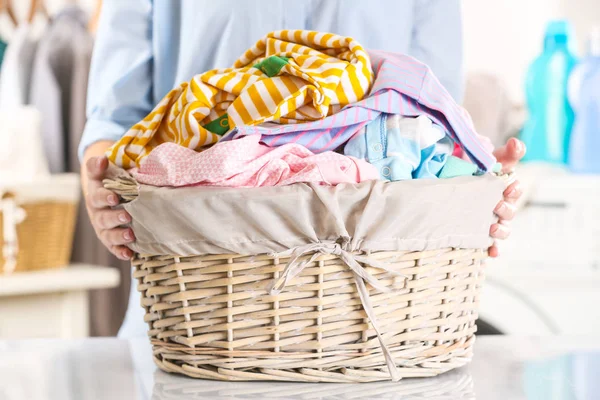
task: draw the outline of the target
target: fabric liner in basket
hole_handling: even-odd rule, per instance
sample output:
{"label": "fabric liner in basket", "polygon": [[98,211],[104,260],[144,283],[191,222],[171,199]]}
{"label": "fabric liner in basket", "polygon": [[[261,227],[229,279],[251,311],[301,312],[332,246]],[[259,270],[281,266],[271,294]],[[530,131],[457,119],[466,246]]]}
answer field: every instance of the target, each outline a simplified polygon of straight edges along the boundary
{"label": "fabric liner in basket", "polygon": [[132,215],[132,227],[137,241],[130,247],[137,253],[133,262],[157,365],[163,370],[200,378],[227,380],[283,380],[292,381],[363,382],[436,375],[467,363],[471,357],[484,259],[491,241],[488,230],[494,220],[493,209],[501,198],[507,179],[490,175],[442,180],[419,180],[390,183],[377,180],[356,185],[321,186],[308,184],[244,189],[212,188],[203,187],[161,188],[139,185],[121,170],[104,185],[122,195],[124,208]]}

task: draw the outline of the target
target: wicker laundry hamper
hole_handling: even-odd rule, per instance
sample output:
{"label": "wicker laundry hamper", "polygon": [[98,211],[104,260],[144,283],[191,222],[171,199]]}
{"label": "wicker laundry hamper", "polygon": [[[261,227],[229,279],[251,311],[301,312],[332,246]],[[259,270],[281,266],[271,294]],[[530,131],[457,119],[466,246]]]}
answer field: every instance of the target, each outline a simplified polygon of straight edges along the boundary
{"label": "wicker laundry hamper", "polygon": [[0,186],[2,206],[0,210],[0,241],[4,250],[0,253],[0,273],[7,273],[59,268],[67,266],[70,258],[79,199],[79,178],[77,174],[62,174],[32,182]]}
{"label": "wicker laundry hamper", "polygon": [[[232,381],[372,382],[414,377],[431,377],[468,363],[472,355],[480,290],[484,278],[483,263],[489,245],[488,229],[493,220],[493,210],[508,180],[494,176],[449,179],[448,182],[378,182],[363,190],[366,195],[351,187],[309,187],[303,183],[279,188],[248,189],[242,197],[230,201],[229,193],[235,198],[240,189],[156,188],[152,193],[146,186],[122,176],[105,181],[105,186],[121,195],[124,207],[133,217],[132,227],[137,239],[132,262],[156,363],[160,369],[197,378]],[[217,254],[229,248],[217,239],[195,255],[190,242],[205,246],[208,240],[195,230],[212,229],[226,236],[251,229],[252,244],[241,241],[244,252]],[[374,226],[387,231],[387,237],[412,234],[411,207],[419,208],[419,219],[435,214],[436,219],[453,212],[452,221],[441,221],[442,228],[420,229],[414,233],[426,239],[379,240],[383,236],[372,233]],[[308,231],[314,225],[317,239],[292,248],[285,235],[270,239],[269,227],[287,219],[294,226],[289,232]],[[322,233],[335,224],[332,219],[344,220],[344,226],[363,238],[322,240]],[[412,198],[401,204],[398,218],[407,224],[385,223],[397,216],[384,214],[395,210],[392,189],[406,189],[402,198]],[[188,203],[185,215],[165,215],[169,203],[186,198],[204,203]],[[462,240],[476,227],[475,247],[462,248]],[[274,252],[257,253],[256,249],[272,239]],[[356,248],[404,247],[403,250],[356,251]],[[157,242],[171,233],[175,248]],[[347,195],[356,204],[333,204]],[[441,198],[423,206],[423,200],[439,193]],[[482,201],[484,211],[466,209]],[[405,195],[416,189],[421,199]],[[305,212],[303,204],[309,204],[315,212]],[[187,225],[196,219],[200,220],[193,230]],[[218,206],[229,211],[211,214]],[[458,233],[450,238],[439,230]],[[208,192],[211,197],[206,201],[199,198]],[[460,195],[465,186],[470,194]],[[471,225],[462,222],[471,217]],[[181,241],[176,230],[181,229]]]}

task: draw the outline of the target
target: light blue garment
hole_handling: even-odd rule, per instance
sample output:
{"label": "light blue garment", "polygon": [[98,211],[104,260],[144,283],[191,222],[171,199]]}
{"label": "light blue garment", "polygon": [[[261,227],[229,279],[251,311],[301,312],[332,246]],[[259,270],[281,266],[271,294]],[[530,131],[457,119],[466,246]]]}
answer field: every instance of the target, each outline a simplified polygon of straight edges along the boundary
{"label": "light blue garment", "polygon": [[129,298],[126,314],[117,336],[123,338],[147,337],[147,332],[148,326],[144,321],[145,310],[140,304],[140,294],[137,289],[138,281],[134,278],[131,279]]}
{"label": "light blue garment", "polygon": [[[476,165],[466,160],[453,156],[449,156],[447,159],[445,164],[441,170],[439,171],[438,176],[441,179],[448,179],[457,177],[468,176],[477,176],[481,174]],[[492,172],[497,174],[501,172],[502,168],[502,163],[496,163],[490,170]]]}
{"label": "light blue garment", "polygon": [[366,126],[364,132],[360,132],[347,142],[343,154],[366,160],[378,168],[382,179],[390,181],[430,178],[436,178],[445,163],[448,156],[452,154],[453,148],[453,143],[442,128],[436,125],[427,117],[423,115],[415,118],[389,114],[382,114]]}
{"label": "light blue garment", "polygon": [[368,49],[378,49],[411,55],[427,64],[453,97],[459,101],[462,95],[462,46],[460,4],[459,0],[254,0],[105,0],[100,18],[90,77],[88,100],[88,121],[80,146],[80,156],[91,143],[101,140],[117,140],[133,125],[145,117],[152,109],[173,87],[199,73],[218,67],[228,67],[251,46],[268,32],[281,29],[306,29],[331,32],[353,37]]}
{"label": "light blue garment", "polygon": [[474,176],[477,172],[477,168],[474,164],[470,162],[454,156],[449,156],[446,163],[437,176],[441,179],[446,179],[463,176]]}

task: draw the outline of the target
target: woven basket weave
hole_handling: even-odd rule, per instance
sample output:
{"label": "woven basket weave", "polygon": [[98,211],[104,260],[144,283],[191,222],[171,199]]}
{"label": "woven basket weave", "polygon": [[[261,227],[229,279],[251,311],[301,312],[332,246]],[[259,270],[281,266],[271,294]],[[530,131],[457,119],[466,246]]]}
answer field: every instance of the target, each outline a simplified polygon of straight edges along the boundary
{"label": "woven basket weave", "polygon": [[[487,256],[487,249],[465,249],[449,248],[418,252],[408,251],[353,253],[345,250],[345,243],[310,243],[279,254],[242,255],[238,254],[201,255],[185,257],[163,254],[135,254],[132,262],[153,349],[154,360],[160,369],[197,378],[233,381],[269,380],[315,382],[369,382],[433,376],[467,364],[471,360],[481,285],[484,279],[483,262]],[[105,186],[119,194],[125,203],[137,199],[138,186],[130,179],[105,180]]]}
{"label": "woven basket weave", "polygon": [[[5,202],[0,209],[0,269],[0,274],[5,273],[61,268],[69,265],[79,201],[79,175],[66,173],[39,177],[31,181],[0,181],[0,199]],[[2,214],[7,211],[11,214],[9,218]]]}
{"label": "woven basket weave", "polygon": [[[17,254],[17,263],[14,272],[20,272],[37,270],[61,268],[68,265],[72,246],[77,209],[77,202],[55,201],[42,201],[19,205],[26,211],[27,218],[17,226],[17,234],[19,245],[19,250]],[[5,260],[0,250],[0,273],[5,265]],[[2,229],[0,229],[0,244],[4,241]],[[3,225],[2,212],[0,212],[0,227]]]}
{"label": "woven basket weave", "polygon": [[[334,255],[321,255],[311,263],[277,295],[269,295],[268,288],[284,269],[287,259],[262,256],[221,255],[180,258],[169,256],[137,256],[133,262],[152,343],[155,362],[161,369],[194,377],[222,380],[274,380],[320,382],[363,382],[389,380],[390,376],[380,343],[357,292],[353,275],[344,262]],[[466,364],[471,358],[480,287],[483,277],[481,260],[487,255],[484,250],[445,249],[427,252],[380,252],[367,255],[406,276],[406,280],[376,268],[365,267],[378,281],[393,290],[385,294],[369,287],[369,297],[382,337],[396,364],[398,377],[417,377],[432,376]]]}

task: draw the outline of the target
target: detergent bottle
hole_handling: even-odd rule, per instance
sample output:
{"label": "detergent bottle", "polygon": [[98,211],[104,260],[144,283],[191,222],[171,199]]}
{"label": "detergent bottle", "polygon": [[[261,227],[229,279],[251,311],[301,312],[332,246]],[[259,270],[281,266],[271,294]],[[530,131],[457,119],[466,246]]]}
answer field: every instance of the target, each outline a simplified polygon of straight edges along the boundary
{"label": "detergent bottle", "polygon": [[571,138],[568,163],[573,172],[600,174],[600,42],[600,26],[592,31],[589,42],[588,56],[574,70],[569,82],[569,100],[575,112],[575,121]]}
{"label": "detergent bottle", "polygon": [[542,54],[536,58],[529,68],[526,79],[526,98],[528,109],[528,118],[521,133],[521,138],[528,148],[524,161],[542,161],[562,164],[567,162],[568,149],[574,117],[574,113],[567,99],[567,84],[570,73],[577,61],[571,50],[571,26],[565,21],[553,21],[547,25],[544,42],[544,48]]}

